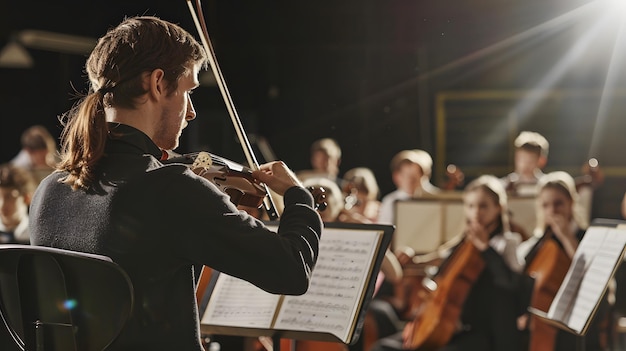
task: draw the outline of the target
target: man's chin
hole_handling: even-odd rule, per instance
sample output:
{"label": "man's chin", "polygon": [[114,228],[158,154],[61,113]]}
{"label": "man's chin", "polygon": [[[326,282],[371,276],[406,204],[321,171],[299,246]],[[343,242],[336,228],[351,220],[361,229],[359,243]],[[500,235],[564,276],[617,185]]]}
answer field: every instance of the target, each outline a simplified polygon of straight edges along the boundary
{"label": "man's chin", "polygon": [[163,150],[170,151],[172,151],[178,148],[179,144],[178,139],[173,143],[169,143],[166,145],[156,145]]}

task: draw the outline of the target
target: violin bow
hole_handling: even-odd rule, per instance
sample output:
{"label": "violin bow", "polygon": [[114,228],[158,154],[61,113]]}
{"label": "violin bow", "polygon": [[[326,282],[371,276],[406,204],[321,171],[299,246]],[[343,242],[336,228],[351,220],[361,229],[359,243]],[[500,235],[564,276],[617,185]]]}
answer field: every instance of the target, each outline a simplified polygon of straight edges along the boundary
{"label": "violin bow", "polygon": [[[191,0],[186,0],[189,9],[202,43],[208,55],[208,60],[227,108],[227,109],[250,168],[254,170],[259,170],[259,164],[255,156],[240,119],[235,108],[221,71],[217,62],[216,56],[210,39],[202,10],[201,1],[196,0],[195,9]],[[278,219],[278,214],[269,189],[266,184],[262,184],[266,191],[267,196],[264,199],[264,206],[271,221]],[[198,13],[196,15],[196,8]]]}

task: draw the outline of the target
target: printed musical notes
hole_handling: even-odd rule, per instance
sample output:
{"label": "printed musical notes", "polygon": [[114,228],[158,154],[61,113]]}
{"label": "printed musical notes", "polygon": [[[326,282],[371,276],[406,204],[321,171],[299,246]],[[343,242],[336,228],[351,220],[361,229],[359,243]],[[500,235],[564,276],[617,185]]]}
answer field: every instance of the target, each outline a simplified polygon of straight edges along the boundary
{"label": "printed musical notes", "polygon": [[212,323],[227,326],[242,326],[249,327],[266,328],[270,326],[275,313],[275,309],[281,296],[268,293],[243,280],[228,276],[223,274],[217,282],[213,293],[210,300],[215,303],[209,303],[207,309],[202,318],[201,323],[206,324]]}
{"label": "printed musical notes", "polygon": [[362,296],[363,289],[371,270],[372,264],[378,242],[379,233],[374,231],[368,232],[356,232],[347,230],[335,232],[323,238],[320,244],[320,253],[317,264],[314,270],[309,291],[302,296],[286,296],[274,327],[278,329],[293,330],[308,330],[326,332],[336,335],[342,339],[346,339],[354,323],[354,313]]}
{"label": "printed musical notes", "polygon": [[375,262],[381,263],[386,247],[381,247],[383,237],[387,232],[387,245],[391,238],[392,230],[386,232],[375,225],[368,229],[331,228],[327,226],[322,233],[318,260],[313,272],[309,289],[303,296],[286,296],[270,294],[242,280],[220,273],[201,321],[202,327],[215,326],[238,327],[300,332],[326,333],[343,342],[349,343],[354,332],[367,289],[372,279],[376,279],[378,272],[374,272]]}
{"label": "printed musical notes", "polygon": [[569,270],[547,313],[547,318],[563,324],[565,328],[579,334],[584,334],[602,297],[611,279],[622,259],[626,244],[626,230],[619,227],[591,226],[586,232],[574,256]]}

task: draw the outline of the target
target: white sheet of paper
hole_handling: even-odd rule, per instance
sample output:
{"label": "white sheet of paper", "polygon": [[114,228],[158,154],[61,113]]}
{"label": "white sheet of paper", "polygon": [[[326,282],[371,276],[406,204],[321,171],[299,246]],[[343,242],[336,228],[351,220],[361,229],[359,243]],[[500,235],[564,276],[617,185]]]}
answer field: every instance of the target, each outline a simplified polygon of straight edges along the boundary
{"label": "white sheet of paper", "polygon": [[220,273],[213,293],[210,299],[201,323],[206,324],[228,326],[236,326],[256,328],[270,328],[278,302],[282,295],[271,294],[243,280],[221,273]]}
{"label": "white sheet of paper", "polygon": [[327,332],[344,340],[348,338],[358,305],[360,300],[375,257],[374,252],[382,232],[374,231],[356,231],[337,229],[329,229],[323,233],[323,239],[320,243],[320,255],[313,273],[309,290],[303,296],[285,296],[281,309],[276,320],[274,328],[281,330],[297,330]]}
{"label": "white sheet of paper", "polygon": [[597,303],[601,298],[608,283],[614,268],[620,258],[626,242],[626,230],[600,226],[598,227],[590,227],[581,241],[572,261],[572,264],[548,312],[548,317],[562,322],[578,333],[582,332],[587,321],[591,316]]}

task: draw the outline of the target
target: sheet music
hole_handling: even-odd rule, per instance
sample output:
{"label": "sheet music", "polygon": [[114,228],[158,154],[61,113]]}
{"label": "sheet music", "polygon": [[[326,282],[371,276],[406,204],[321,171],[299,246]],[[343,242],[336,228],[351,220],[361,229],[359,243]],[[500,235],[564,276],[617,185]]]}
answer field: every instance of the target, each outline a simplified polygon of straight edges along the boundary
{"label": "sheet music", "polygon": [[215,288],[201,322],[203,324],[207,324],[229,326],[239,326],[257,328],[270,328],[275,311],[281,295],[271,294],[259,288],[248,282],[222,273],[220,273]]}
{"label": "sheet music", "polygon": [[601,298],[626,245],[626,230],[607,227],[590,227],[581,241],[572,261],[572,264],[548,312],[548,317],[562,322],[577,333],[581,333],[593,313],[598,302]]}
{"label": "sheet music", "polygon": [[309,290],[303,296],[285,296],[275,324],[275,329],[326,332],[333,334],[345,342],[349,336],[356,316],[356,311],[363,296],[361,296],[371,271],[376,249],[379,239],[383,233],[378,231],[362,231],[358,232],[341,229],[329,229],[323,233],[323,239],[320,243],[320,253],[317,264],[314,269]]}
{"label": "sheet music", "polygon": [[419,201],[408,200],[406,201],[398,201],[394,204],[396,216],[395,221],[397,227],[394,234],[395,248],[409,247],[419,253],[433,252],[444,242],[443,237],[445,228],[443,226],[442,218],[444,211],[444,202],[431,200]]}

